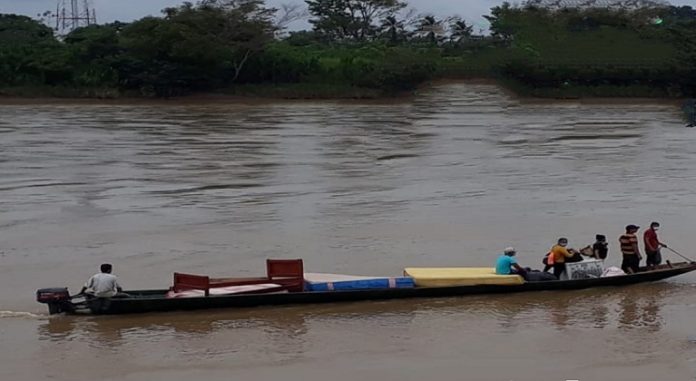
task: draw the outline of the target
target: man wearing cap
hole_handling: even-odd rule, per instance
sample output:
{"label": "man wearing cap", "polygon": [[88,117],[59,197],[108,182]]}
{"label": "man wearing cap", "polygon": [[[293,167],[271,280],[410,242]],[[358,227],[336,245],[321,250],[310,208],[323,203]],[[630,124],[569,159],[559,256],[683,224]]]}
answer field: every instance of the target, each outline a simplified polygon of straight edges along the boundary
{"label": "man wearing cap", "polygon": [[496,275],[519,275],[526,279],[527,271],[519,265],[514,257],[517,253],[513,247],[507,247],[502,255],[497,259],[496,264]]}
{"label": "man wearing cap", "polygon": [[634,225],[630,225],[626,226],[626,233],[620,236],[619,240],[622,254],[623,254],[623,259],[621,267],[623,271],[629,274],[638,272],[640,263],[642,259],[638,246],[638,241],[635,233],[639,230],[639,226]]}
{"label": "man wearing cap", "polygon": [[652,268],[652,267],[660,265],[662,260],[660,250],[661,247],[667,246],[658,240],[657,231],[660,225],[658,222],[652,222],[649,229],[644,232],[644,244],[646,256],[646,265]]}

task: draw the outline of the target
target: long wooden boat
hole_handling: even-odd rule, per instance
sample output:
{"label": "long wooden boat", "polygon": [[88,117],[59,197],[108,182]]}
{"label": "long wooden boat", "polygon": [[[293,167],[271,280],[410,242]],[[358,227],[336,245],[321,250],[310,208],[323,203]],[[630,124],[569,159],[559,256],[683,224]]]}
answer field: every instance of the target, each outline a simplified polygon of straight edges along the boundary
{"label": "long wooden boat", "polygon": [[241,294],[229,295],[202,295],[197,297],[179,298],[170,298],[166,296],[171,290],[140,290],[126,291],[128,298],[121,298],[81,300],[66,296],[68,289],[44,289],[37,292],[38,301],[49,305],[49,313],[88,314],[127,314],[206,309],[241,308],[278,305],[349,302],[373,300],[450,297],[480,294],[500,294],[541,291],[572,290],[600,287],[614,287],[661,280],[687,273],[696,270],[696,262],[670,263],[651,270],[643,268],[639,273],[607,277],[571,280],[561,280],[538,282],[526,282],[516,285],[478,285],[435,287],[396,288],[353,290],[325,291],[302,291]]}

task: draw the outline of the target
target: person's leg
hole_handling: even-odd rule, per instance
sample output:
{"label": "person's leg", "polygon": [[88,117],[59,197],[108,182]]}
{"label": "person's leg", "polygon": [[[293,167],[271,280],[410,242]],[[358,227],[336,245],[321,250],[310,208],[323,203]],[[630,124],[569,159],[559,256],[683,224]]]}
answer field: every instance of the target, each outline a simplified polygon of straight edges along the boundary
{"label": "person's leg", "polygon": [[553,266],[548,263],[548,255],[543,258],[542,262],[544,265],[543,273],[544,272],[548,272],[552,267]]}
{"label": "person's leg", "polygon": [[565,272],[565,264],[563,263],[555,263],[553,266],[554,272],[554,276],[556,276],[559,280],[564,270]]}
{"label": "person's leg", "polygon": [[628,274],[631,271],[630,266],[630,256],[624,255],[623,254],[622,265],[621,263],[621,268],[624,272]]}
{"label": "person's leg", "polygon": [[656,257],[657,253],[655,252],[650,251],[646,251],[646,266],[649,267],[656,265]]}
{"label": "person's leg", "polygon": [[655,265],[657,266],[661,265],[662,261],[661,252],[658,248],[658,250],[656,253],[654,260]]}
{"label": "person's leg", "polygon": [[510,275],[517,275],[521,276],[524,280],[527,280],[526,272],[521,272],[516,269],[512,268],[510,271]]}
{"label": "person's leg", "polygon": [[640,260],[639,261],[638,256],[635,255],[630,259],[630,263],[629,266],[633,272],[634,273],[635,273],[639,272],[639,268]]}

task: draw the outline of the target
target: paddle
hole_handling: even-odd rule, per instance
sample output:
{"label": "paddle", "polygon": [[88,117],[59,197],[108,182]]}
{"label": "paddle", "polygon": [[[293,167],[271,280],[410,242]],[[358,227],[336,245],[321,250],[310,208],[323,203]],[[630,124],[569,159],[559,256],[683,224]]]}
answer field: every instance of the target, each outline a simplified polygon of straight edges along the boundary
{"label": "paddle", "polygon": [[696,262],[696,261],[692,260],[681,254],[675,250],[665,245],[663,245],[665,248],[671,251],[681,257],[685,259],[690,262]]}

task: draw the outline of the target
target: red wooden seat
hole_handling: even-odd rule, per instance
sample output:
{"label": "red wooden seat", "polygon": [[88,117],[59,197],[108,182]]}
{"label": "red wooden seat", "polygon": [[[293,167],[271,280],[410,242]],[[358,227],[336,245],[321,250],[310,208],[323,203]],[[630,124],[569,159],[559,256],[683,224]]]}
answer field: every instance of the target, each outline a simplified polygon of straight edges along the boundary
{"label": "red wooden seat", "polygon": [[206,276],[202,276],[190,274],[174,273],[174,284],[172,288],[173,291],[178,292],[183,290],[187,290],[196,289],[205,291],[205,295],[208,296],[210,287],[210,278]]}
{"label": "red wooden seat", "polygon": [[300,259],[295,259],[277,260],[267,259],[267,275],[269,280],[273,283],[283,284],[289,292],[300,292],[304,291],[304,280],[303,261]]}
{"label": "red wooden seat", "polygon": [[196,289],[205,291],[205,295],[208,296],[210,288],[270,283],[279,284],[285,289],[290,292],[302,292],[304,289],[304,282],[303,261],[300,259],[288,259],[278,260],[268,259],[266,264],[267,270],[267,277],[239,278],[211,278],[207,276],[203,276],[190,274],[174,273],[174,283],[172,290],[176,292],[184,290]]}

